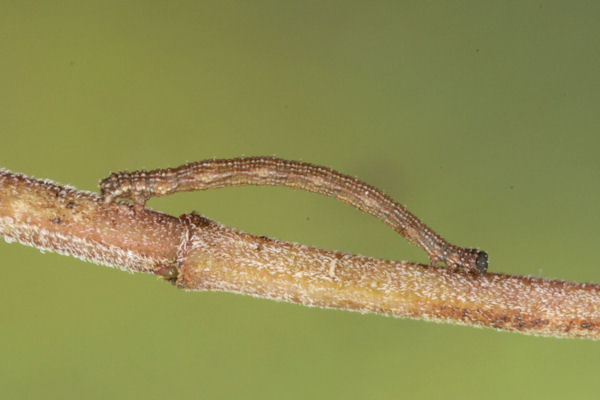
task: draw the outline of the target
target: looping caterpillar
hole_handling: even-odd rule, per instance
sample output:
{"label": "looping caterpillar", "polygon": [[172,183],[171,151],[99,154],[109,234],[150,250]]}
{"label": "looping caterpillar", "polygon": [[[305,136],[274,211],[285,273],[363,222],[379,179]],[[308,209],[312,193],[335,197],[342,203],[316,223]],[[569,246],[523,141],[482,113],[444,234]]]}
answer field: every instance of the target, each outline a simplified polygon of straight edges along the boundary
{"label": "looping caterpillar", "polygon": [[476,249],[458,247],[447,242],[401,205],[380,190],[353,177],[345,175],[329,168],[298,161],[290,161],[272,157],[243,157],[245,158],[207,160],[186,164],[176,168],[158,169],[150,171],[121,172],[112,174],[100,182],[101,193],[106,203],[110,203],[118,197],[133,200],[136,210],[143,210],[146,201],[154,196],[159,197],[182,191],[204,190],[232,186],[255,185],[282,186],[323,194],[349,204],[383,221],[411,242],[424,249],[428,253],[432,267],[441,261],[451,268],[458,268],[483,273],[487,271],[488,263],[488,256],[486,252]]}

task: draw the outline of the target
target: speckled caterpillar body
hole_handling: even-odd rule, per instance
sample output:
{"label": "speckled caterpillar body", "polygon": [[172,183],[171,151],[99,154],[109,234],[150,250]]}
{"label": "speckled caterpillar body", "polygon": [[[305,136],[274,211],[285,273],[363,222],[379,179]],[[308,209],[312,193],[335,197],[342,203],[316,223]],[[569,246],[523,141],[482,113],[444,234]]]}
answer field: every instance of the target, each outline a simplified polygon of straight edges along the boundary
{"label": "speckled caterpillar body", "polygon": [[378,189],[353,177],[342,174],[332,169],[303,162],[285,160],[272,157],[249,157],[233,159],[208,160],[185,164],[179,167],[146,171],[124,172],[114,173],[100,183],[102,195],[108,204],[117,198],[130,198],[138,210],[143,208],[147,200],[154,196],[163,196],[177,192],[201,190],[233,186],[254,185],[283,186],[322,194],[340,200],[380,219],[413,243],[422,248],[428,253],[432,266],[443,260],[448,267],[470,270],[482,273],[487,271],[488,257],[485,252],[475,249],[462,248],[449,243],[428,227],[404,207]]}

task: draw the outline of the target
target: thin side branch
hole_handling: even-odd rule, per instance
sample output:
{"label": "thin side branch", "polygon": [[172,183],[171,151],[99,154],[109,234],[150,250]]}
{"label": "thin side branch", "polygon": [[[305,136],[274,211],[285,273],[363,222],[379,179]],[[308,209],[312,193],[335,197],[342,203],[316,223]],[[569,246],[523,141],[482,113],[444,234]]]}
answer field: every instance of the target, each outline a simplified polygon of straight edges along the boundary
{"label": "thin side branch", "polygon": [[194,214],[187,214],[177,218],[147,209],[135,211],[132,206],[122,203],[105,204],[98,195],[0,170],[0,233],[8,240],[16,240],[30,246],[76,256],[86,260],[131,271],[157,274],[187,290],[221,290],[316,306],[495,328],[545,336],[600,338],[600,284],[578,283],[499,274],[477,274],[404,262],[391,261],[317,249],[243,233]]}

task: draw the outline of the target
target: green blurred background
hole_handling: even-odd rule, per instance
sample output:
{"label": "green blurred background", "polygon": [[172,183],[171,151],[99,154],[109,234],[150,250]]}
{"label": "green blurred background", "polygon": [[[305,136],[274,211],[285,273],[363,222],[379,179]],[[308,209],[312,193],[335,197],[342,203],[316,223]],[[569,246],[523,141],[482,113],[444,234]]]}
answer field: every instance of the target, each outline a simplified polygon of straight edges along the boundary
{"label": "green blurred background", "polygon": [[[176,166],[187,161],[248,155],[272,155],[326,165],[361,178],[392,195],[453,243],[484,248],[491,255],[490,271],[600,283],[597,256],[599,209],[600,2],[537,1],[507,2],[290,1],[2,2],[0,6],[0,166],[95,192],[98,180],[115,170]],[[152,276],[133,275],[15,244],[0,243],[0,398],[200,398],[295,399],[318,398],[574,398],[598,393],[600,343],[524,336],[510,333],[306,307],[223,293],[184,293]],[[380,222],[334,200],[281,188],[234,188],[151,200],[150,206],[176,215],[194,210],[213,219],[256,234],[377,257],[427,262],[427,257]]]}

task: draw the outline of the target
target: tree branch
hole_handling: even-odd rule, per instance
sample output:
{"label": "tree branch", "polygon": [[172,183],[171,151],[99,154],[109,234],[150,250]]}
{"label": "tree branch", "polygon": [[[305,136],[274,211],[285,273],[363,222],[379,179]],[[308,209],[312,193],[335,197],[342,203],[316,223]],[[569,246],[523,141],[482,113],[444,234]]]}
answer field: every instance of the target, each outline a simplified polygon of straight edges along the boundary
{"label": "tree branch", "polygon": [[95,194],[0,170],[0,232],[8,241],[13,240],[38,248],[76,256],[82,259],[131,271],[160,275],[185,290],[220,290],[309,305],[477,326],[484,326],[536,335],[600,339],[600,285],[488,273],[480,274],[403,262],[391,261],[317,249],[244,233],[224,226],[195,214],[186,214],[178,218],[147,209],[135,211],[131,205],[123,203],[104,204],[101,198]]}

